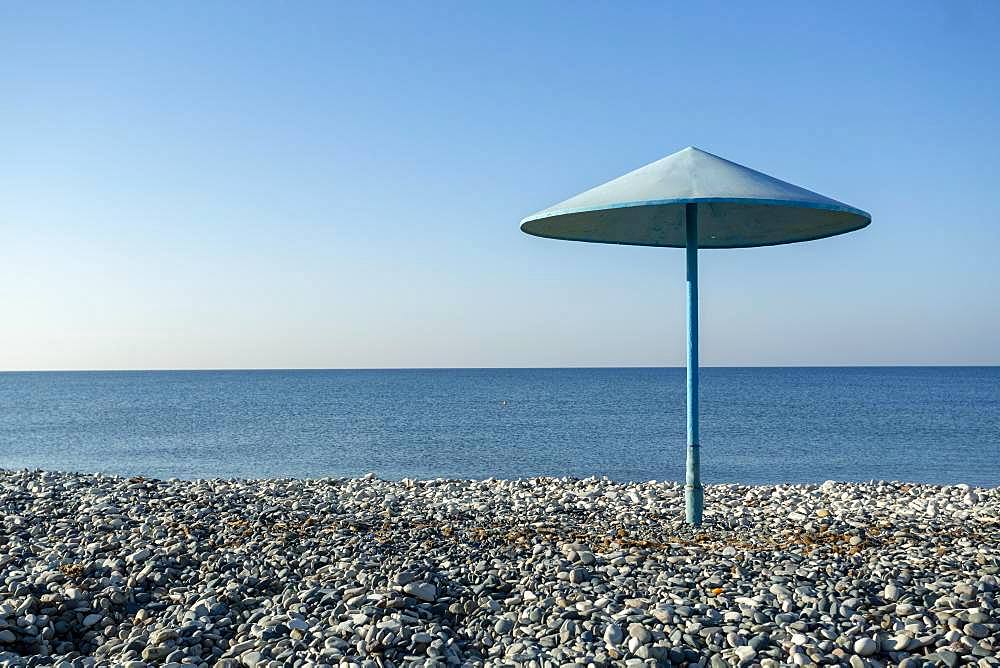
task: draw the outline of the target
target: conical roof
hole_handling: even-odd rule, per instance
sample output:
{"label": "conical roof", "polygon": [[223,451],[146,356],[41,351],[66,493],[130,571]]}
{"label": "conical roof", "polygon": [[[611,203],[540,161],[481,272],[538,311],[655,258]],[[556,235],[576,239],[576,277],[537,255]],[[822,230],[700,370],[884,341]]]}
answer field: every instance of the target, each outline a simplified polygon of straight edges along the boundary
{"label": "conical roof", "polygon": [[698,203],[699,248],[732,248],[772,245],[817,239],[863,228],[871,222],[871,216],[864,211],[693,147],[689,147],[523,219],[520,227],[524,232],[541,237],[607,243],[677,247],[685,247],[685,204]]}

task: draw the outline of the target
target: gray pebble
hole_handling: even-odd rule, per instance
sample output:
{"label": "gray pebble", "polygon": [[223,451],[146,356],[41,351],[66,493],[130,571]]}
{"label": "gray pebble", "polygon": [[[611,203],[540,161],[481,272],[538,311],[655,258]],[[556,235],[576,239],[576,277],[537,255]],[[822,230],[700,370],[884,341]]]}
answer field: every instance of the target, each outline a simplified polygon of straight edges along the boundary
{"label": "gray pebble", "polygon": [[853,649],[856,654],[863,657],[873,656],[878,650],[878,644],[870,637],[861,637],[854,642]]}

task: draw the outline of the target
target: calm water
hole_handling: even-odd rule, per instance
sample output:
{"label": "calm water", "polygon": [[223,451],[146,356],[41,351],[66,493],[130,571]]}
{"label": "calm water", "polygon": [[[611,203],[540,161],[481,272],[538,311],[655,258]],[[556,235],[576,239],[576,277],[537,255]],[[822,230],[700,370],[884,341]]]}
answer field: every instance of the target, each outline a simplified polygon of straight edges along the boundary
{"label": "calm water", "polygon": [[[167,477],[353,476],[371,471],[383,477],[515,477],[541,475],[606,475],[618,479],[682,479],[685,434],[683,369],[583,369],[0,373],[0,468],[31,467]],[[1000,367],[895,368],[709,368],[702,371],[703,476],[706,482],[739,481],[756,483],[884,479],[1000,486]]]}

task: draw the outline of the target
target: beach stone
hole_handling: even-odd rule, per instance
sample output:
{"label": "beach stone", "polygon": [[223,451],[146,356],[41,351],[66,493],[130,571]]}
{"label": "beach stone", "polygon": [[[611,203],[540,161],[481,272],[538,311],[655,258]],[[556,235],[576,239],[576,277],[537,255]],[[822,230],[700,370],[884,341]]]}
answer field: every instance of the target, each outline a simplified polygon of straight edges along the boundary
{"label": "beach stone", "polygon": [[147,560],[153,553],[147,548],[142,548],[132,553],[126,557],[126,562],[137,564],[140,564]]}
{"label": "beach stone", "polygon": [[638,623],[631,623],[628,628],[628,632],[630,637],[635,640],[641,645],[647,644],[652,641],[652,635],[646,627]]}
{"label": "beach stone", "polygon": [[262,663],[263,659],[261,652],[254,650],[248,650],[240,655],[240,664],[249,668],[254,668]]}
{"label": "beach stone", "polygon": [[407,571],[399,571],[393,577],[394,583],[399,586],[407,585],[417,579],[417,574]]}
{"label": "beach stone", "polygon": [[964,626],[963,631],[966,635],[976,639],[982,639],[987,637],[991,634],[989,630],[983,623],[969,623]]}
{"label": "beach stone", "polygon": [[746,646],[739,646],[734,649],[735,654],[738,658],[740,667],[750,663],[755,659],[757,652],[752,647]]}
{"label": "beach stone", "polygon": [[854,642],[853,649],[856,654],[863,657],[866,657],[874,655],[878,649],[876,642],[870,637],[861,637]]}
{"label": "beach stone", "polygon": [[496,622],[494,629],[498,635],[505,635],[512,631],[515,625],[513,621],[507,618],[502,618]]}
{"label": "beach stone", "polygon": [[178,632],[174,629],[170,628],[160,629],[152,632],[149,636],[149,642],[154,645],[160,645],[165,643],[168,641],[177,639],[179,636]]}
{"label": "beach stone", "polygon": [[165,658],[173,651],[171,648],[163,646],[147,646],[142,652],[142,659],[147,662],[159,661]]}
{"label": "beach stone", "polygon": [[306,631],[310,629],[310,625],[304,620],[298,618],[294,618],[285,623],[289,629],[301,631]]}
{"label": "beach stone", "polygon": [[404,592],[422,601],[429,602],[433,602],[437,597],[437,588],[433,583],[425,582],[413,582],[406,584],[403,588]]}
{"label": "beach stone", "polygon": [[608,625],[603,635],[603,638],[607,644],[614,646],[620,645],[624,639],[624,635],[621,628],[618,624],[613,623]]}
{"label": "beach stone", "polygon": [[937,660],[937,662],[942,663],[950,668],[954,668],[958,663],[958,654],[946,648],[939,648],[935,653]]}
{"label": "beach stone", "polygon": [[883,650],[890,652],[903,652],[908,650],[916,643],[913,637],[907,634],[903,633],[887,639],[883,641]]}

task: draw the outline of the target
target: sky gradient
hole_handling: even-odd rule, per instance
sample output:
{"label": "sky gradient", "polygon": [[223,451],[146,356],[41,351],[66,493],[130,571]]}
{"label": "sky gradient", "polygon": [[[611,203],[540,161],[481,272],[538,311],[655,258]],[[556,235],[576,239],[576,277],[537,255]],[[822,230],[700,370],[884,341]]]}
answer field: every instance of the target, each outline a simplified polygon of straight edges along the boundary
{"label": "sky gradient", "polygon": [[779,247],[701,252],[701,357],[704,365],[1000,364],[1000,39],[1000,3],[839,3],[827,5],[707,3],[177,3],[3,3],[0,17],[0,370],[75,369],[681,365],[684,361],[684,253],[679,250],[562,242],[529,237],[517,229],[521,217],[691,144],[873,213],[873,225],[842,237]]}

